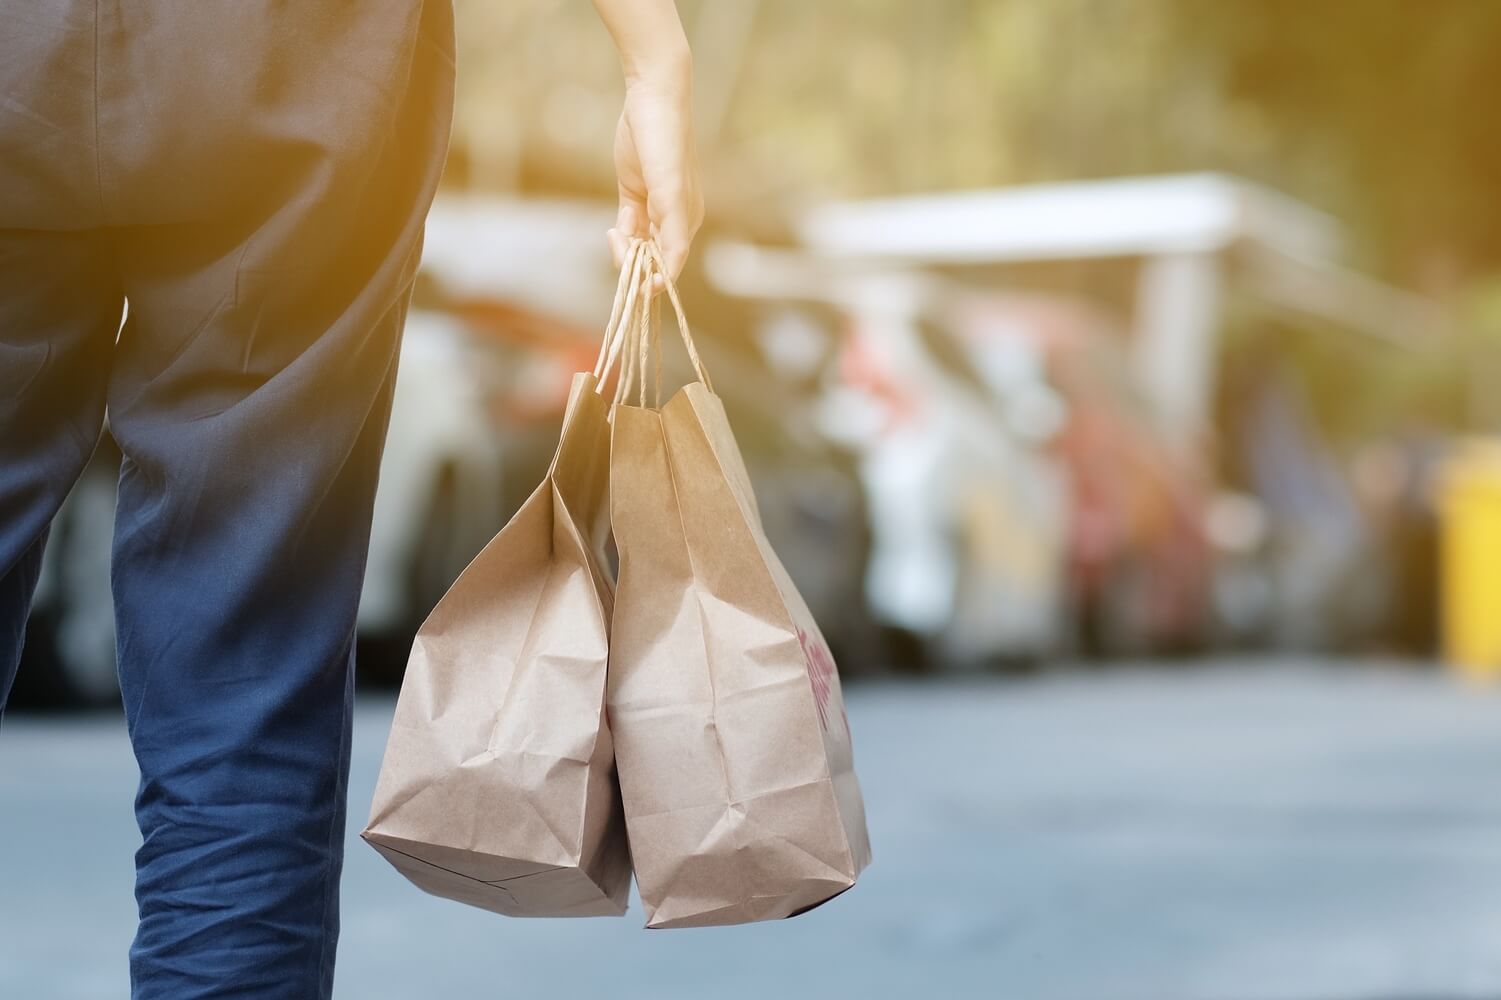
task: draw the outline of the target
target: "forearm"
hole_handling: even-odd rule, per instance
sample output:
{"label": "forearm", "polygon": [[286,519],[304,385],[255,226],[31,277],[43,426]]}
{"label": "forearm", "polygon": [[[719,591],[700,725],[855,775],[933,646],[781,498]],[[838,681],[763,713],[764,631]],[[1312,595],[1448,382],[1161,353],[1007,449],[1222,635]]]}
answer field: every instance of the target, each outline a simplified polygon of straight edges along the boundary
{"label": "forearm", "polygon": [[673,0],[594,0],[594,4],[618,50],[627,83],[687,84],[691,77],[691,57],[688,44]]}

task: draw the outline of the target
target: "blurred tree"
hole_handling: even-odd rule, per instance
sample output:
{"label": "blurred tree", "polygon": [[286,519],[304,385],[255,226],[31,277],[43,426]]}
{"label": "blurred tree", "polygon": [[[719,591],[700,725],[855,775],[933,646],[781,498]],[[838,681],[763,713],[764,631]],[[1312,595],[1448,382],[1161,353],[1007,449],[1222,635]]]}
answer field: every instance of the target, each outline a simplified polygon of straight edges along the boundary
{"label": "blurred tree", "polygon": [[[819,195],[845,196],[1179,170],[1223,169],[1258,179],[1327,208],[1352,224],[1358,255],[1366,264],[1441,294],[1457,289],[1466,275],[1501,263],[1501,131],[1493,127],[1489,101],[1501,88],[1501,1],[1492,0],[1214,0],[849,0],[811,4],[797,0],[682,0],[685,22],[695,43],[710,203],[764,207]],[[590,5],[567,0],[459,1],[461,77],[452,181],[471,186],[611,194],[609,141],[620,95],[619,69]]]}
{"label": "blurred tree", "polygon": [[1501,133],[1494,125],[1492,100],[1501,87],[1501,4],[1485,0],[1255,0],[1207,5],[1189,0],[1169,0],[1174,45],[1207,54],[1215,61],[1222,102],[1251,105],[1274,129],[1273,158],[1251,166],[1285,188],[1303,192],[1355,222],[1369,252],[1381,265],[1400,271],[1442,295],[1455,290],[1457,269],[1491,268],[1501,261],[1501,188]]}

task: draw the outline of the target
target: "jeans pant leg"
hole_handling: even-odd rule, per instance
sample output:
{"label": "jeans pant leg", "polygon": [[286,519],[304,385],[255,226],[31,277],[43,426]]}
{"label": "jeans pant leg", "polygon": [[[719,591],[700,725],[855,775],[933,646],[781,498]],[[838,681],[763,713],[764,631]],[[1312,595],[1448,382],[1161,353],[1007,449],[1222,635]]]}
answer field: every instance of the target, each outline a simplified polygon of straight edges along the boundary
{"label": "jeans pant leg", "polygon": [[409,2],[376,9],[329,3],[286,5],[235,0],[190,5],[124,4],[100,26],[101,118],[106,206],[118,205],[120,274],[130,305],[108,386],[109,427],[123,454],[113,564],[120,675],[127,725],[142,776],[135,807],[143,841],[136,858],[140,925],[129,956],[134,997],[179,1000],[198,997],[313,998],[331,995],[349,762],[355,619],[404,312],[420,252],[422,226],[446,149],[452,79],[451,23],[446,3]]}
{"label": "jeans pant leg", "polygon": [[[0,684],[8,688],[46,526],[95,444],[103,401],[123,457],[113,571],[122,695],[141,778],[136,810],[143,841],[137,856],[138,931],[129,959],[135,998],[326,998],[332,990],[348,759],[354,621],[404,308],[446,146],[452,94],[452,22],[448,0],[353,5],[332,1],[200,0],[192,4],[0,1],[0,318]],[[130,315],[117,341],[121,291]]]}
{"label": "jeans pant leg", "polygon": [[107,236],[96,231],[49,231],[0,228],[0,714],[4,709],[15,676],[29,607],[39,576],[47,528],[92,453],[102,428],[106,387],[115,333],[121,317],[122,294],[113,272]]}

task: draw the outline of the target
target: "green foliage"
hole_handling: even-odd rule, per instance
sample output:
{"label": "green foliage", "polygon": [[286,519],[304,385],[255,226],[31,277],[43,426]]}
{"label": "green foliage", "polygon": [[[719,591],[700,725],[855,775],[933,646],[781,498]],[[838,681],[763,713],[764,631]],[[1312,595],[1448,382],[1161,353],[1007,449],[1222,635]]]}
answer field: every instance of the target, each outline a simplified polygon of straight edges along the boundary
{"label": "green foliage", "polygon": [[[713,97],[704,150],[711,188],[737,200],[802,194],[859,195],[1182,170],[1223,169],[1258,179],[1326,208],[1352,223],[1363,262],[1424,285],[1443,284],[1449,272],[1494,268],[1501,252],[1501,136],[1491,104],[1501,85],[1501,3],[1494,0],[858,0],[746,0],[734,19],[719,0],[681,4],[696,51],[700,91]],[[461,90],[455,147],[480,186],[559,187],[609,193],[610,128],[619,98],[618,70],[590,5],[570,0],[459,1]]]}
{"label": "green foliage", "polygon": [[1177,47],[1203,53],[1215,63],[1219,100],[1228,106],[1249,105],[1270,125],[1266,152],[1276,158],[1249,166],[1280,186],[1324,204],[1354,223],[1371,258],[1428,284],[1443,283],[1444,267],[1491,268],[1501,261],[1501,230],[1491,223],[1501,211],[1501,132],[1495,127],[1494,97],[1501,89],[1501,4],[1485,0],[1242,0],[1213,3],[1173,0],[1167,4]]}

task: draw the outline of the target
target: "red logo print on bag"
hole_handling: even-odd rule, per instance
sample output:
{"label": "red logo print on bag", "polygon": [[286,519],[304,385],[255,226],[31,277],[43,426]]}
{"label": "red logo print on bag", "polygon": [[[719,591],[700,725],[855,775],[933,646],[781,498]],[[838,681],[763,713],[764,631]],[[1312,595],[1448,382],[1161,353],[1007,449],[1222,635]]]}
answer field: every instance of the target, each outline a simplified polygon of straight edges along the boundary
{"label": "red logo print on bag", "polygon": [[[826,733],[829,728],[829,703],[832,697],[833,684],[837,676],[837,668],[830,652],[822,641],[799,628],[797,635],[806,660],[809,677],[821,726]],[[845,713],[841,705],[841,717]],[[845,717],[846,731],[849,726]]]}

